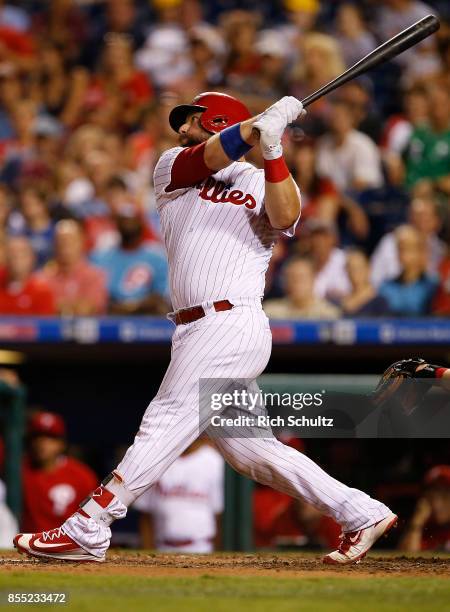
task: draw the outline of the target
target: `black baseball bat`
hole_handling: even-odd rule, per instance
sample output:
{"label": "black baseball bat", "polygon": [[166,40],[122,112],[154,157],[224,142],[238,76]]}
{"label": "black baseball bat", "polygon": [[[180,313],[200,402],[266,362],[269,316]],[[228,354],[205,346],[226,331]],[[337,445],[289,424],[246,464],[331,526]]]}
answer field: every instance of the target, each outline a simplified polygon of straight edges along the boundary
{"label": "black baseball bat", "polygon": [[439,19],[434,15],[428,15],[393,37],[379,46],[356,63],[339,76],[305,98],[301,101],[304,107],[306,107],[328,93],[378,65],[391,59],[424,39],[438,30],[440,26]]}

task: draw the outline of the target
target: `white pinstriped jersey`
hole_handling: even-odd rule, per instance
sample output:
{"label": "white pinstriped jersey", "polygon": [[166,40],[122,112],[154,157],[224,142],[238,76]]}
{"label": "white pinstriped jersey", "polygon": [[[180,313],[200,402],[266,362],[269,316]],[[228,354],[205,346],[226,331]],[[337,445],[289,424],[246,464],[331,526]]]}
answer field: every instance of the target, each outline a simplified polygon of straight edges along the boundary
{"label": "white pinstriped jersey", "polygon": [[[197,185],[166,192],[166,188],[171,182],[171,171],[175,158],[184,148],[176,147],[163,153],[156,166],[154,174],[154,189],[169,261],[170,291],[174,310],[198,305],[204,302],[236,298],[263,298],[265,275],[276,239],[279,231],[272,228],[264,209],[265,181],[264,172],[245,162],[234,162]],[[296,225],[283,232],[292,237]]]}

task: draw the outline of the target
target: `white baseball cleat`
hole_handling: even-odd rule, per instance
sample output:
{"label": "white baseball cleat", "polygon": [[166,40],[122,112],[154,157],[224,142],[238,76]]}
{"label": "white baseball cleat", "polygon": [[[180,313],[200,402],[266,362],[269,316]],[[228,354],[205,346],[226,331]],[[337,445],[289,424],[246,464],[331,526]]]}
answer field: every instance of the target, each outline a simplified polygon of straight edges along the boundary
{"label": "white baseball cleat", "polygon": [[341,543],[338,549],[330,553],[323,558],[323,563],[328,564],[346,564],[357,563],[364,558],[367,553],[376,541],[396,525],[398,519],[397,515],[390,513],[387,517],[371,526],[358,531],[343,533],[341,537]]}
{"label": "white baseball cleat", "polygon": [[13,541],[15,547],[19,552],[38,558],[80,562],[92,561],[99,562],[103,562],[105,557],[96,557],[83,549],[67,535],[63,527],[59,527],[51,530],[33,534],[29,533],[20,533],[16,535]]}

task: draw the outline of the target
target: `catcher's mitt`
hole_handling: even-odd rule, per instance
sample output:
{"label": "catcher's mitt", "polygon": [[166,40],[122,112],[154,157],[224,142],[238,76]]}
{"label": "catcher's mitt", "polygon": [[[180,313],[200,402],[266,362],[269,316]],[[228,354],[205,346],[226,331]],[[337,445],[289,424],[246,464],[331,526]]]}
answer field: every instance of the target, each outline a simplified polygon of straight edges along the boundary
{"label": "catcher's mitt", "polygon": [[413,358],[398,361],[390,365],[383,374],[376,388],[370,397],[376,407],[382,407],[392,400],[399,404],[405,414],[411,414],[420,403],[424,396],[432,385],[431,381],[426,380],[421,376],[420,381],[416,379],[418,367],[421,366],[420,371],[428,364],[423,358]]}

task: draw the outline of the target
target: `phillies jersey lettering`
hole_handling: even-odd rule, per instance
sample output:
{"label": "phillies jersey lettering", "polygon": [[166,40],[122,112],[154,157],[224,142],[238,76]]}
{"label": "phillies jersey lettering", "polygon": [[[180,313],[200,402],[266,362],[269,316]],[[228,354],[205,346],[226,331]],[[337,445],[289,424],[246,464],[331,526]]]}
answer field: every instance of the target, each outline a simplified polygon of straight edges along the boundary
{"label": "phillies jersey lettering", "polygon": [[[172,168],[175,158],[184,148],[175,147],[162,154],[155,168],[154,181],[156,200],[169,261],[169,278],[172,303],[175,310],[221,299],[248,298],[257,300],[263,297],[266,271],[271,257],[273,245],[280,232],[272,228],[264,208],[265,181],[264,172],[245,162],[233,162],[226,168],[217,172],[201,183],[190,187],[166,191],[172,181]],[[295,225],[284,232],[289,236],[293,235]]]}
{"label": "phillies jersey lettering", "polygon": [[216,203],[225,203],[229,202],[236,205],[245,205],[247,208],[252,209],[256,207],[256,199],[250,194],[244,194],[241,190],[232,189],[233,186],[229,184],[227,185],[222,181],[216,181],[214,178],[210,177],[205,181],[195,187],[200,190],[199,196],[204,200]]}

